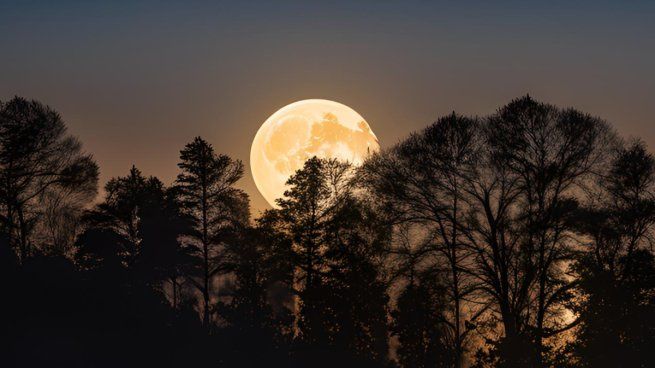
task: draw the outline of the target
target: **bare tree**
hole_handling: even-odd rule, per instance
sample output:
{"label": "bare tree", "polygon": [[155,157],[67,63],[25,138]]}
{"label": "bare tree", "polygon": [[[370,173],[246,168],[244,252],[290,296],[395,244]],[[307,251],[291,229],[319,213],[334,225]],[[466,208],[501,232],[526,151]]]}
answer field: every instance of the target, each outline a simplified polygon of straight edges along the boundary
{"label": "bare tree", "polygon": [[604,161],[612,134],[603,121],[572,109],[562,110],[550,105],[539,103],[527,96],[513,101],[488,119],[485,124],[486,156],[482,161],[486,167],[470,183],[469,190],[476,203],[472,240],[477,253],[477,272],[484,285],[483,289],[497,307],[505,329],[506,337],[512,339],[520,335],[522,340],[533,342],[534,354],[520,359],[535,359],[525,364],[543,365],[544,351],[544,340],[574,326],[563,319],[564,306],[575,283],[565,275],[573,254],[571,218],[581,200],[584,187],[598,165]]}
{"label": "bare tree", "polygon": [[68,198],[83,194],[82,198],[87,199],[96,192],[98,176],[98,168],[91,156],[82,152],[81,143],[75,138],[67,134],[65,124],[58,113],[36,101],[16,97],[11,100],[0,104],[0,205],[2,209],[2,231],[8,238],[10,243],[18,252],[20,258],[23,262],[30,254],[33,248],[32,236],[35,228],[42,219],[43,212],[39,200],[56,191]]}
{"label": "bare tree", "polygon": [[390,150],[372,158],[366,164],[363,171],[364,182],[378,200],[381,212],[386,212],[392,224],[414,223],[422,225],[426,238],[420,252],[424,264],[440,273],[441,278],[445,280],[447,293],[445,313],[446,335],[453,353],[453,366],[460,367],[463,363],[463,357],[471,330],[468,326],[479,316],[477,305],[467,301],[476,287],[466,271],[471,261],[471,250],[465,246],[468,205],[463,189],[465,180],[472,174],[477,163],[476,130],[480,127],[476,119],[459,116],[454,113],[441,119],[423,131],[414,135]]}
{"label": "bare tree", "polygon": [[[73,246],[77,237],[83,229],[82,222],[86,208],[96,195],[96,191],[93,187],[88,190],[81,190],[77,187],[69,188],[57,186],[44,192],[40,197],[38,201],[40,205],[40,212],[42,220],[38,223],[35,232],[35,238],[37,238],[43,252],[68,256],[72,256],[74,250]],[[89,185],[95,185],[91,183]]]}
{"label": "bare tree", "polygon": [[544,352],[544,340],[574,326],[563,319],[564,307],[574,285],[566,273],[573,255],[571,218],[595,169],[604,161],[613,136],[604,122],[571,109],[563,110],[523,97],[500,109],[497,114],[481,121],[452,115],[443,118],[420,134],[414,135],[389,151],[373,157],[364,166],[364,180],[393,224],[410,223],[423,224],[427,237],[420,249],[411,253],[432,261],[427,265],[447,275],[448,303],[451,307],[447,317],[456,366],[461,365],[467,339],[479,318],[486,315],[501,322],[504,332],[503,354],[528,364],[541,365]]}

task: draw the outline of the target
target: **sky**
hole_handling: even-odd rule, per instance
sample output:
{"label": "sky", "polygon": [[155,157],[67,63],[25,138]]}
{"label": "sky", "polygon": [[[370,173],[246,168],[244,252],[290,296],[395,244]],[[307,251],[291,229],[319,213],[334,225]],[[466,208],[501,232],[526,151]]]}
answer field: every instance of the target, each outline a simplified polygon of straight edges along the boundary
{"label": "sky", "polygon": [[297,100],[316,98],[335,100],[350,106],[365,118],[385,148],[452,111],[470,115],[487,115],[512,99],[529,93],[537,99],[564,107],[575,107],[610,121],[623,136],[641,138],[653,149],[655,142],[655,1],[341,1],[29,1],[0,1],[0,101],[17,95],[42,101],[61,113],[72,134],[79,137],[101,167],[101,186],[111,177],[127,174],[132,164],[169,184],[175,179],[180,148],[197,136],[202,136],[219,152],[243,161],[247,170],[240,185],[251,196],[253,216],[268,206],[253,183],[248,162],[251,142],[261,124],[279,108]]}

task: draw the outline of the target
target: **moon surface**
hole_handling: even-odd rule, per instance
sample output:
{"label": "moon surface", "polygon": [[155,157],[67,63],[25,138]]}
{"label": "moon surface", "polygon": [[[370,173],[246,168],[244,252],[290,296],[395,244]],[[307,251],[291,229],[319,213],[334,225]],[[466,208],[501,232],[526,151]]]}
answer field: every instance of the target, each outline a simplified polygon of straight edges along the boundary
{"label": "moon surface", "polygon": [[364,118],[351,108],[338,102],[320,99],[310,99],[292,103],[280,109],[268,118],[258,130],[251,147],[250,161],[253,178],[258,189],[270,205],[277,208],[276,199],[283,197],[284,191],[288,188],[286,184],[289,177],[302,167],[305,161],[314,156],[321,158],[334,158],[357,165],[361,164],[369,154],[380,150],[377,138]]}

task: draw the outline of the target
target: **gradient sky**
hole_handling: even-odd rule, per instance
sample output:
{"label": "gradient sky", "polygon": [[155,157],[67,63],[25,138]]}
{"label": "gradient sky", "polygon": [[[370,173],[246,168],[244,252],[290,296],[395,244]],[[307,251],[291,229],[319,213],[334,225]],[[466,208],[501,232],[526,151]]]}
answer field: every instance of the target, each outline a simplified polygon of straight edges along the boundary
{"label": "gradient sky", "polygon": [[254,187],[248,164],[250,145],[259,126],[277,109],[299,99],[324,98],[346,103],[365,117],[385,148],[451,111],[475,115],[486,115],[515,97],[528,93],[541,100],[563,106],[572,106],[609,120],[623,135],[641,137],[651,147],[655,146],[655,1],[449,1],[258,1],[188,2],[156,1],[0,1],[0,101],[16,95],[37,99],[60,111],[73,134],[79,136],[101,166],[101,184],[112,176],[125,175],[132,164],[170,184],[176,176],[179,150],[197,134],[211,142],[217,151],[245,161],[247,174],[241,184],[251,196],[254,215],[268,205]]}

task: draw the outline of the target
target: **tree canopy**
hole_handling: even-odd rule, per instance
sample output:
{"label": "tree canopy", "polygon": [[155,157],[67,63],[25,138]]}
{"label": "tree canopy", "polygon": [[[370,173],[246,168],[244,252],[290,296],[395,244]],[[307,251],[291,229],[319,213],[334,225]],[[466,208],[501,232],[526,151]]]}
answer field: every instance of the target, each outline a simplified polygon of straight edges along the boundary
{"label": "tree canopy", "polygon": [[557,107],[524,95],[487,116],[473,117],[452,112],[390,147],[369,156],[361,167],[331,159],[310,158],[290,178],[278,206],[251,220],[248,196],[240,187],[244,166],[199,136],[181,148],[176,181],[168,184],[133,167],[106,182],[102,198],[95,200],[99,168],[77,139],[69,135],[60,114],[40,103],[17,97],[0,105],[0,282],[3,298],[0,304],[1,366],[68,366],[371,367],[647,367],[655,364],[651,348],[655,342],[655,257],[652,244],[655,221],[655,159],[641,140],[623,140],[606,121],[577,110]]}

